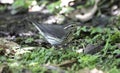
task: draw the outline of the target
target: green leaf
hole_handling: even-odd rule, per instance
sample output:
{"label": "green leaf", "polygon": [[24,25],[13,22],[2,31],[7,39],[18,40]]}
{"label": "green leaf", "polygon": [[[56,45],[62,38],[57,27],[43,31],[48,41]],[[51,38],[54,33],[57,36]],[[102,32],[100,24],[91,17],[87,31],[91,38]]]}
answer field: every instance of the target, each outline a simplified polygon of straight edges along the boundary
{"label": "green leaf", "polygon": [[32,38],[27,38],[25,41],[25,43],[30,43],[35,40]]}
{"label": "green leaf", "polygon": [[120,73],[120,69],[119,71],[116,67],[112,68],[108,73]]}
{"label": "green leaf", "polygon": [[99,27],[95,27],[97,28],[91,28],[90,31],[91,29],[91,34],[100,33],[102,33],[104,29]]}
{"label": "green leaf", "polygon": [[60,8],[60,1],[56,1],[58,2],[54,2],[48,5],[47,8],[50,12],[52,12],[56,11],[56,7],[57,9],[58,7],[57,12]]}
{"label": "green leaf", "polygon": [[29,1],[23,0],[16,0],[13,4],[12,6],[15,8],[22,7],[28,8],[28,7],[32,2],[34,0]]}
{"label": "green leaf", "polygon": [[85,32],[88,31],[86,26],[85,26],[80,29]]}
{"label": "green leaf", "polygon": [[113,54],[120,54],[120,50],[119,49],[114,51],[113,50]]}
{"label": "green leaf", "polygon": [[118,30],[116,31],[115,32],[112,36],[111,34],[111,38],[110,38],[112,43],[120,43],[120,31]]}

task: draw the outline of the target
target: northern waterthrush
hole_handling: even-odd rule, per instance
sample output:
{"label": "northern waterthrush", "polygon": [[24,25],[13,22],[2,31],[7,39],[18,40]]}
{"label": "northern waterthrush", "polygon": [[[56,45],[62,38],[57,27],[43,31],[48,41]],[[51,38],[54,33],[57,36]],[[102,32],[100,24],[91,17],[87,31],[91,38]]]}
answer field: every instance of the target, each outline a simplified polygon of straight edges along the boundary
{"label": "northern waterthrush", "polygon": [[70,29],[68,29],[74,26],[72,25],[64,25],[66,26],[51,24],[42,24],[34,20],[29,20],[37,29],[39,32],[48,42],[49,43],[54,46],[66,44],[64,43],[66,42],[68,38],[71,33],[70,34]]}

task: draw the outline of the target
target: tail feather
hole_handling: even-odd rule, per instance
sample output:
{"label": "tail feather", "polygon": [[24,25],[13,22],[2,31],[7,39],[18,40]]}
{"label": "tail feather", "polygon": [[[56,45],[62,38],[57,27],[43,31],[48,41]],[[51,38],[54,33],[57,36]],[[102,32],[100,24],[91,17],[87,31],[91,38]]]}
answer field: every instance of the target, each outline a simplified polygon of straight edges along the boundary
{"label": "tail feather", "polygon": [[28,19],[29,23],[30,21],[34,27],[38,30],[40,34],[44,36],[44,34],[42,30],[40,30],[44,28],[42,27],[41,23],[38,23],[38,22],[34,20]]}

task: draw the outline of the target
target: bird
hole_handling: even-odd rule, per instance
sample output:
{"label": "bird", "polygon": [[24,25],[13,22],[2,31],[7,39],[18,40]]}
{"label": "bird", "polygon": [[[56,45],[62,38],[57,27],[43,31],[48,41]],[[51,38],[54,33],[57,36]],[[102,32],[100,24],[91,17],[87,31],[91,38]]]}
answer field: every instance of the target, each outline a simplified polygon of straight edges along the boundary
{"label": "bird", "polygon": [[53,46],[61,45],[65,42],[63,41],[66,41],[67,38],[70,33],[69,34],[68,28],[72,27],[72,25],[62,26],[62,25],[48,24],[43,24],[38,22],[34,20],[28,20],[34,25],[35,29],[36,27],[37,29],[41,35],[46,39],[44,40],[48,40],[46,41],[51,44]]}

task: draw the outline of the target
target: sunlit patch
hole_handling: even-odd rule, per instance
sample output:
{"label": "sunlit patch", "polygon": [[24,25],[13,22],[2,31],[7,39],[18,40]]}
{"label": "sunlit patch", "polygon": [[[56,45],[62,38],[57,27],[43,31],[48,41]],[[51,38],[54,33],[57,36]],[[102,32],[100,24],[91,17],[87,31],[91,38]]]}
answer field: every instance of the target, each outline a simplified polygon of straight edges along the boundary
{"label": "sunlit patch", "polygon": [[5,3],[11,4],[15,1],[13,0],[0,0],[0,3],[7,4]]}

